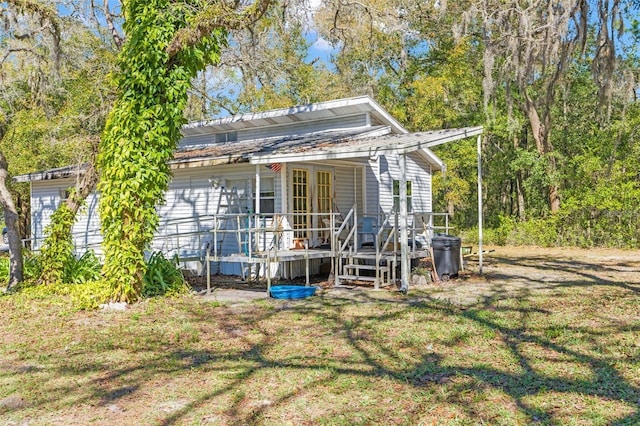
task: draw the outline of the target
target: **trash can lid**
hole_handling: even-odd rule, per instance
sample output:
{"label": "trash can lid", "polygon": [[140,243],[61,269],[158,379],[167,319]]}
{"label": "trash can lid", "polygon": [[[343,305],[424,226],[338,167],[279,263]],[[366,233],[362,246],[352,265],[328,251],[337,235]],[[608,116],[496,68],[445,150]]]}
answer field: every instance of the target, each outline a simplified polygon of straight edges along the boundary
{"label": "trash can lid", "polygon": [[461,241],[461,237],[443,234],[436,234],[432,239],[432,240],[443,241]]}

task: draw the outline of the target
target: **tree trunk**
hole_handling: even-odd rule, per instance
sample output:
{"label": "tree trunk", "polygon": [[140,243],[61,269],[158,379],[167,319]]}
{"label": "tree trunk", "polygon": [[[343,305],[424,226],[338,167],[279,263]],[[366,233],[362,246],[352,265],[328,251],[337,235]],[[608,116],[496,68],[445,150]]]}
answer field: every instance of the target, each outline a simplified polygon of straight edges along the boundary
{"label": "tree trunk", "polygon": [[526,208],[525,203],[525,198],[522,186],[523,186],[522,181],[522,172],[517,170],[516,175],[515,183],[516,183],[515,187],[517,198],[517,204],[518,216],[519,220],[525,220],[526,216],[525,211]]}
{"label": "tree trunk", "polygon": [[[549,113],[543,114],[542,119],[538,113],[538,110],[534,102],[525,93],[524,100],[524,109],[530,123],[533,137],[537,147],[538,154],[546,160],[548,164],[548,172],[554,181],[557,168],[555,158],[548,156],[554,150],[550,140],[551,117]],[[553,181],[548,188],[548,197],[550,209],[552,213],[558,213],[560,206],[559,185]]]}
{"label": "tree trunk", "polygon": [[[525,212],[526,208],[525,201],[525,197],[523,189],[523,176],[521,170],[517,170],[515,177],[515,188],[517,200],[517,205],[518,219],[522,221],[525,219]],[[520,140],[517,135],[513,137],[514,148],[517,150],[520,144]]]}
{"label": "tree trunk", "polygon": [[23,270],[22,243],[20,235],[18,231],[19,216],[13,200],[12,195],[8,189],[6,184],[9,177],[7,161],[2,151],[0,151],[0,202],[4,211],[5,222],[7,227],[7,233],[9,242],[10,264],[10,275],[7,290],[9,290],[23,280]]}
{"label": "tree trunk", "polygon": [[552,175],[552,182],[549,186],[549,196],[550,208],[552,213],[557,213],[560,209],[560,200],[559,185],[555,181],[554,175],[557,169],[556,161],[555,157],[550,157],[548,161],[551,175]]}
{"label": "tree trunk", "polygon": [[76,185],[74,194],[66,199],[66,203],[72,213],[75,216],[89,194],[95,190],[98,180],[98,174],[95,168],[95,150],[94,152],[94,156],[88,164],[86,169],[83,173],[82,178]]}

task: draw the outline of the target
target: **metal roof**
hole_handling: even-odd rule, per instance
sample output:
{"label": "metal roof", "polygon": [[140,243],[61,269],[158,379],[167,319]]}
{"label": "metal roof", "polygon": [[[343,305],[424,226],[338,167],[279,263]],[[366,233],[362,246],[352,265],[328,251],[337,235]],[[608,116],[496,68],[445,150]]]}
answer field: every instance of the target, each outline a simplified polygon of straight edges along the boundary
{"label": "metal roof", "polygon": [[192,162],[201,165],[203,160],[211,160],[210,164],[249,162],[253,164],[266,164],[276,162],[315,161],[370,157],[388,153],[402,154],[418,151],[437,169],[442,169],[445,164],[429,149],[433,146],[482,134],[482,127],[471,127],[456,129],[450,129],[416,133],[392,134],[389,127],[380,126],[373,129],[325,132],[307,135],[203,145],[199,147],[179,150],[175,153],[174,163],[182,163],[185,168]]}
{"label": "metal roof", "polygon": [[[182,147],[174,153],[174,158],[171,162],[173,169],[210,165],[240,163],[265,164],[277,162],[312,161],[325,161],[354,158],[373,157],[387,153],[403,154],[418,151],[437,170],[444,168],[442,161],[429,149],[433,146],[482,134],[482,127],[471,127],[414,133],[392,134],[389,126],[379,126],[372,128],[355,129],[344,131],[330,131],[304,135],[269,138],[254,140],[218,143],[213,143],[197,146]],[[13,177],[16,182],[24,182],[56,179],[75,176],[83,171],[84,167],[71,166]]]}
{"label": "metal roof", "polygon": [[34,181],[40,181],[66,178],[71,177],[75,177],[81,174],[86,170],[87,166],[86,164],[82,164],[78,165],[74,165],[37,172],[15,176],[13,178],[14,182],[22,183]]}
{"label": "metal roof", "polygon": [[390,134],[390,128],[386,126],[379,126],[374,128],[370,128],[320,132],[311,134],[288,136],[281,136],[270,138],[219,143],[209,143],[197,146],[180,147],[174,154],[174,163],[181,163],[203,159],[229,159],[228,163],[247,162],[252,158],[266,155],[279,156],[284,154],[299,153],[327,149],[337,146],[344,146],[357,145],[360,140],[377,136]]}
{"label": "metal roof", "polygon": [[270,153],[253,153],[250,161],[255,164],[263,164],[276,161],[282,162],[339,159],[363,157],[374,157],[381,154],[390,153],[404,154],[417,151],[422,151],[434,166],[443,166],[441,161],[429,148],[445,143],[478,135],[482,133],[482,127],[469,127],[465,128],[440,130],[425,132],[401,134],[389,134],[370,137],[344,138],[325,141],[312,147],[304,147],[300,149],[284,151],[280,150]]}

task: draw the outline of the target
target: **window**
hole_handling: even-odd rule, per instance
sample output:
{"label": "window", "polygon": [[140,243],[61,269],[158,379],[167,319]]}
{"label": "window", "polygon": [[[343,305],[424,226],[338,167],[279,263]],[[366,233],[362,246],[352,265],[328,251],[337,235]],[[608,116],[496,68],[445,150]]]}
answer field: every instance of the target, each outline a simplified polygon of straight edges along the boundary
{"label": "window", "polygon": [[[267,215],[272,215],[275,211],[275,178],[261,178],[260,183],[260,214]],[[256,185],[255,178],[253,182],[254,204],[254,211],[257,211],[255,204],[257,199],[256,194]]]}
{"label": "window", "polygon": [[59,189],[59,195],[60,197],[63,202],[67,200],[71,194],[72,188],[68,188],[64,189],[60,188],[62,189]]}
{"label": "window", "polygon": [[215,135],[215,139],[216,143],[220,143],[231,142],[237,141],[237,132],[235,131],[231,131],[233,132],[219,133]]}
{"label": "window", "polygon": [[[316,176],[317,200],[317,209],[318,213],[330,213],[333,207],[332,173],[329,171],[317,171]],[[323,228],[320,236],[322,243],[328,243],[330,240],[330,232],[331,216],[328,214],[326,215],[319,215],[318,218],[316,227]]]}
{"label": "window", "polygon": [[319,213],[327,213],[331,212],[332,208],[332,176],[331,172],[327,171],[318,171],[316,179],[317,195],[318,206],[317,207]]}
{"label": "window", "polygon": [[[400,180],[393,180],[393,202],[394,210],[398,210],[400,195]],[[412,184],[411,180],[406,182],[407,190],[407,212],[412,212]]]}

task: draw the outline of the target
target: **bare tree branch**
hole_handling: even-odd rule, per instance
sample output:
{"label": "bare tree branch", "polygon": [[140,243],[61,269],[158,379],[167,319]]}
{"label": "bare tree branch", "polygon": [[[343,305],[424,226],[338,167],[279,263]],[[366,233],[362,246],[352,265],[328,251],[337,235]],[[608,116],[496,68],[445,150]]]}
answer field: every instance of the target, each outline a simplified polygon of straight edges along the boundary
{"label": "bare tree branch", "polygon": [[249,27],[256,23],[268,9],[274,0],[257,0],[250,6],[239,11],[237,2],[228,2],[218,0],[208,5],[205,9],[198,13],[196,21],[193,25],[178,32],[166,49],[170,59],[174,58],[182,49],[196,45],[204,38],[209,35],[216,29],[220,28],[230,30],[237,30],[242,28]]}
{"label": "bare tree branch", "polygon": [[105,16],[107,26],[118,49],[122,48],[123,42],[123,38],[117,30],[114,23],[115,16],[110,9],[109,0],[103,0],[103,8],[102,10]]}

